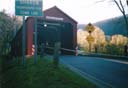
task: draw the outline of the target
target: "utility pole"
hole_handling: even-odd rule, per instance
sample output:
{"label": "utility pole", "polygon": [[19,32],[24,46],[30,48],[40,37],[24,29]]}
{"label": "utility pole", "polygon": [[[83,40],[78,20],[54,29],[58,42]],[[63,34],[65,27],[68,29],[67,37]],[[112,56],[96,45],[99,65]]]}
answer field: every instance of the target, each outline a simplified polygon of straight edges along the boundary
{"label": "utility pole", "polygon": [[26,52],[25,45],[25,40],[26,36],[25,29],[26,28],[25,25],[25,16],[23,16],[23,22],[22,35],[22,64],[25,65],[25,60],[26,60],[25,56]]}

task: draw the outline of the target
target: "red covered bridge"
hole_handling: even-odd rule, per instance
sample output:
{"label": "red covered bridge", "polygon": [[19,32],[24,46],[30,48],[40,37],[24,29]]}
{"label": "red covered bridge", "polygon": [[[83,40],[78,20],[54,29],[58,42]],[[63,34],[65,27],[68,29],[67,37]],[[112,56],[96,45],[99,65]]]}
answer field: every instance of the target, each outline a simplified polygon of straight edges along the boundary
{"label": "red covered bridge", "polygon": [[[44,11],[44,16],[42,17],[37,17],[37,26],[38,42],[38,46],[43,43],[48,45],[53,48],[54,42],[57,39],[55,38],[59,38],[59,39],[61,43],[61,48],[72,49],[70,50],[75,50],[75,49],[77,45],[77,22],[65,13],[55,6],[53,7],[48,9]],[[32,55],[32,46],[34,43],[34,17],[28,17],[26,20],[26,36],[25,34],[26,40],[26,55]],[[22,31],[21,33],[22,27],[17,33],[15,37],[12,42],[12,54],[15,56],[21,56],[22,46]],[[62,50],[61,52],[64,54],[72,54],[75,52],[67,51]],[[54,37],[58,34],[59,37]]]}

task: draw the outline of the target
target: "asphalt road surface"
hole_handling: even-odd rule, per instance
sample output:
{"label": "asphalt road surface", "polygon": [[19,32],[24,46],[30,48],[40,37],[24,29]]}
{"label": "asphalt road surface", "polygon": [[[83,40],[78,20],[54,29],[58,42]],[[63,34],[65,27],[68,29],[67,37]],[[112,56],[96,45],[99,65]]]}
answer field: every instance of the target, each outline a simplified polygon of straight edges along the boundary
{"label": "asphalt road surface", "polygon": [[128,62],[121,61],[108,59],[95,57],[91,57],[77,56],[61,56],[60,58],[60,62],[67,66],[76,72],[77,72],[93,81],[98,84],[98,83],[107,86],[103,88],[128,88]]}

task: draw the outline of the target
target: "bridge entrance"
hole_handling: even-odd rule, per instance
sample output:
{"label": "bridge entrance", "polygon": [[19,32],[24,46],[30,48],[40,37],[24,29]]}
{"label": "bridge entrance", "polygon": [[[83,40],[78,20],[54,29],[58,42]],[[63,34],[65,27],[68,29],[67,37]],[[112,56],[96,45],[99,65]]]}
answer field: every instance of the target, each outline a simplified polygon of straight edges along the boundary
{"label": "bridge entrance", "polygon": [[[52,21],[38,20],[37,23],[38,41],[38,46],[42,46],[40,45],[43,44],[46,46],[44,47],[54,47],[55,42],[60,42],[61,44],[61,48],[69,49],[73,49],[73,27],[71,23],[67,23],[61,22]],[[73,52],[69,51],[61,50],[61,53],[64,54],[73,54]],[[51,53],[53,52],[53,49],[49,49],[47,48],[46,51],[46,52]]]}

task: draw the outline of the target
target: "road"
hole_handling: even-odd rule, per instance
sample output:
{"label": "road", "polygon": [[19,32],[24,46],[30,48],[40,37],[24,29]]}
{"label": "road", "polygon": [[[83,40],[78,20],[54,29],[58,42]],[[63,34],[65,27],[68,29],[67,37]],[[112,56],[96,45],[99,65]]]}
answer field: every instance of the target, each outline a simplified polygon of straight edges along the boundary
{"label": "road", "polygon": [[60,58],[60,62],[67,66],[72,70],[78,73],[79,73],[86,78],[86,77],[91,80],[95,83],[102,87],[103,88],[104,85],[104,88],[128,88],[128,62],[114,60],[102,58],[94,57],[75,56],[61,56]]}

